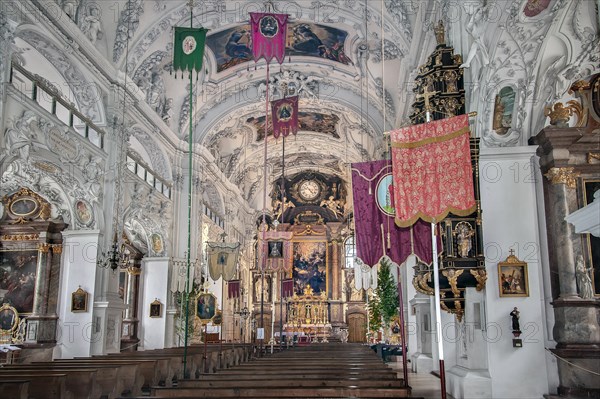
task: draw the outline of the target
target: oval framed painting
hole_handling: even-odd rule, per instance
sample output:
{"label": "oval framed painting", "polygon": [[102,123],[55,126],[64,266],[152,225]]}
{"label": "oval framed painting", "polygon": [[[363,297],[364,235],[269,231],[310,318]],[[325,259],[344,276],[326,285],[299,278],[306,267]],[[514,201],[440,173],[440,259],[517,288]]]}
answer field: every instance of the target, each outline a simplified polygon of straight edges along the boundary
{"label": "oval framed painting", "polygon": [[75,202],[75,215],[78,222],[86,227],[92,225],[94,218],[92,208],[90,204],[86,200],[80,199]]}
{"label": "oval framed painting", "polygon": [[21,197],[12,202],[10,206],[10,212],[16,216],[23,217],[30,216],[34,214],[38,210],[39,206],[38,202],[32,198],[28,197]]}

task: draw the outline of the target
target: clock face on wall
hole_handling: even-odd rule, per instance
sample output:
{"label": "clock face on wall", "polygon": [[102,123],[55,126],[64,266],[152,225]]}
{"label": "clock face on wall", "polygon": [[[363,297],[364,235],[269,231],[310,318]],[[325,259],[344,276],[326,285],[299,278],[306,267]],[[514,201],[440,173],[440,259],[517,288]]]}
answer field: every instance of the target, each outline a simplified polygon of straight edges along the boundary
{"label": "clock face on wall", "polygon": [[319,196],[321,190],[319,185],[316,181],[312,180],[307,180],[302,182],[299,186],[298,192],[301,198],[305,200],[311,201],[315,199]]}

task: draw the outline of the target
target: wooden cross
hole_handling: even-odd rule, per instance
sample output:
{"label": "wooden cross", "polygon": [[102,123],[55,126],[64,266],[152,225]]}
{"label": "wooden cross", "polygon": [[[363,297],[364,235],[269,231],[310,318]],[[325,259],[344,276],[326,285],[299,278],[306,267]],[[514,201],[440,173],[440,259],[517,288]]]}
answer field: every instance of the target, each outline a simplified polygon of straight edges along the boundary
{"label": "wooden cross", "polygon": [[512,249],[510,249],[509,252],[511,256],[514,256],[515,251]]}
{"label": "wooden cross", "polygon": [[424,93],[416,95],[417,99],[424,99],[425,103],[425,108],[426,112],[431,112],[431,109],[430,98],[439,93],[440,92],[434,91],[428,91],[428,87],[426,85],[423,92]]}

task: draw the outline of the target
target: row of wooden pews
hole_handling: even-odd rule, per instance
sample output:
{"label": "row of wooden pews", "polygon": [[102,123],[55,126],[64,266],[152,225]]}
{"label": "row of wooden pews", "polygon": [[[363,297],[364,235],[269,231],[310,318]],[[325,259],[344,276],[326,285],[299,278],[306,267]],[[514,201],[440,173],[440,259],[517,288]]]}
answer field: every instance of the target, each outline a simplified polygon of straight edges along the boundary
{"label": "row of wooden pews", "polygon": [[288,350],[253,360],[235,367],[220,370],[215,374],[201,374],[198,379],[187,379],[179,380],[176,387],[152,387],[150,394],[152,398],[249,398],[369,398],[410,397],[410,387],[405,387],[403,380],[398,377],[398,373],[390,368],[368,347],[358,344],[328,343],[330,344],[313,344]]}
{"label": "row of wooden pews", "polygon": [[[0,398],[23,399],[112,399],[120,397],[138,397],[148,393],[151,387],[172,387],[174,383],[184,378],[183,361],[184,348],[171,348],[169,349],[121,353],[48,362],[36,362],[29,364],[3,365],[0,369]],[[236,366],[249,359],[253,349],[252,345],[222,346],[218,344],[208,344],[206,349],[201,345],[188,347],[186,375],[192,378],[213,373],[220,369]]]}

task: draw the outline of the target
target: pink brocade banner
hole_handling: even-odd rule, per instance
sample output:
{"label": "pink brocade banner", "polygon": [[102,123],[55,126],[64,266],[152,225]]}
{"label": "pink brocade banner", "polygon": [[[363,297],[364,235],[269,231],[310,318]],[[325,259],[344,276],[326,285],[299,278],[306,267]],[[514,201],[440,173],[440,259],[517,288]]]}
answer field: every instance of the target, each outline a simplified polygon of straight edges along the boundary
{"label": "pink brocade banner", "polygon": [[463,217],[470,214],[476,209],[470,151],[468,114],[455,117],[403,128],[391,132],[394,189],[395,216],[397,225],[403,227],[410,226],[420,218],[428,222],[443,220],[450,212]]}
{"label": "pink brocade banner", "polygon": [[290,133],[297,134],[298,128],[298,96],[290,97],[271,102],[272,110],[273,133],[276,140],[281,135],[287,137]]}
{"label": "pink brocade banner", "polygon": [[288,14],[256,13],[250,13],[251,28],[252,36],[252,49],[255,62],[264,57],[267,63],[271,62],[272,58],[276,58],[280,65],[283,63],[285,57],[287,33],[287,26]]}

